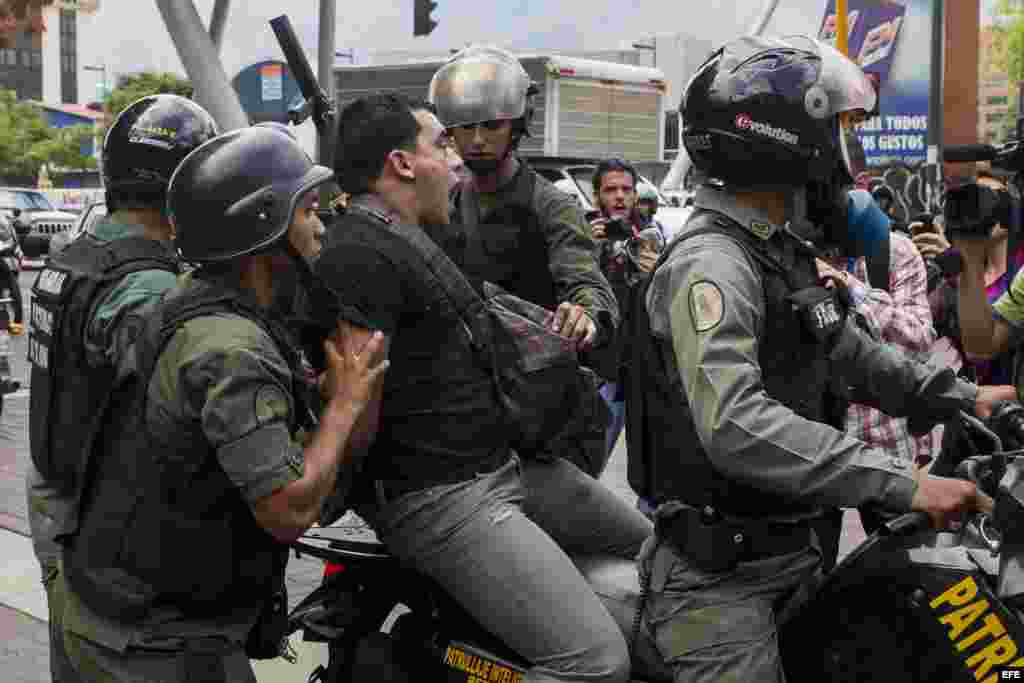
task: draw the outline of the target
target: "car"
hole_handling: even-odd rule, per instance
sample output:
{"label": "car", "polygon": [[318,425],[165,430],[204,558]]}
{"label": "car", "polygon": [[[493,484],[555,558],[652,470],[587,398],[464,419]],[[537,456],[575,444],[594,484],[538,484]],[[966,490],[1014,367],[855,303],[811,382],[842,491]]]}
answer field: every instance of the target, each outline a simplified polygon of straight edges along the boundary
{"label": "car", "polygon": [[86,206],[77,217],[77,221],[70,230],[54,234],[50,239],[48,253],[51,258],[67,247],[72,242],[77,239],[83,234],[95,234],[96,227],[108,213],[105,201],[97,201]]}
{"label": "car", "polygon": [[[584,160],[550,157],[528,157],[527,161],[537,173],[553,183],[557,188],[575,198],[577,202],[586,214],[598,211],[593,193],[592,178],[599,162],[595,160]],[[666,238],[670,239],[681,230],[692,211],[692,207],[674,206],[650,180],[640,175],[637,189],[650,188],[659,196],[659,204],[655,217],[664,227],[667,232]]]}
{"label": "car", "polygon": [[45,194],[32,188],[0,187],[0,215],[6,216],[13,224],[19,238],[21,247],[24,252],[26,259],[23,265],[44,264],[51,237],[56,234],[70,230],[77,217],[73,214],[55,209]]}

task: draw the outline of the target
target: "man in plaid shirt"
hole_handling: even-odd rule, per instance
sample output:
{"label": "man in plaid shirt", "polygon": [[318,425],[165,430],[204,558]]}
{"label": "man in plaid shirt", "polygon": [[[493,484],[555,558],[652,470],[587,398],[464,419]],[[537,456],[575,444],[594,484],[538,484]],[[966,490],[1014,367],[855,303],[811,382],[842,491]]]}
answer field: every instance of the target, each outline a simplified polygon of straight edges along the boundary
{"label": "man in plaid shirt", "polygon": [[[865,317],[883,342],[893,344],[910,357],[926,361],[937,338],[927,294],[927,275],[923,260],[912,241],[900,232],[890,233],[890,253],[889,291],[874,288],[869,284],[865,258],[835,259],[830,263],[818,261],[819,272],[822,277],[831,276],[846,283],[857,311]],[[891,417],[874,408],[859,404],[851,404],[846,415],[846,431],[853,436],[909,462],[923,464],[929,462],[937,445],[934,431],[917,437],[910,434],[906,419]],[[871,513],[865,517],[862,511],[862,519],[869,534],[876,524]]]}
{"label": "man in plaid shirt", "polygon": [[[835,259],[831,265],[819,261],[819,273],[845,281],[858,311],[866,318],[883,342],[891,343],[912,358],[926,360],[936,340],[927,292],[927,278],[924,262],[912,241],[902,233],[892,232],[890,236],[890,291],[872,288],[868,281],[865,258]],[[873,408],[852,403],[847,415],[846,426],[849,433],[870,444],[881,448],[910,462],[927,462],[932,456],[933,442],[931,433],[915,438],[908,431],[906,419],[890,417]]]}

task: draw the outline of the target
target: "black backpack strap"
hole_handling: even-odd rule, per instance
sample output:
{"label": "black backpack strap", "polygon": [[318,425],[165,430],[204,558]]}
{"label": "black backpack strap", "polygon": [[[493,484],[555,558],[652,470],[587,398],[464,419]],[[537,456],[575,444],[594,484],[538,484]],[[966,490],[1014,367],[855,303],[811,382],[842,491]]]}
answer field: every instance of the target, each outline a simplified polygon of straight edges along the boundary
{"label": "black backpack strap", "polygon": [[451,302],[460,318],[468,327],[474,318],[471,312],[483,305],[483,299],[464,274],[435,241],[431,239],[420,226],[409,224],[400,225],[384,220],[379,220],[380,226],[409,243],[423,259],[428,271],[438,288]]}

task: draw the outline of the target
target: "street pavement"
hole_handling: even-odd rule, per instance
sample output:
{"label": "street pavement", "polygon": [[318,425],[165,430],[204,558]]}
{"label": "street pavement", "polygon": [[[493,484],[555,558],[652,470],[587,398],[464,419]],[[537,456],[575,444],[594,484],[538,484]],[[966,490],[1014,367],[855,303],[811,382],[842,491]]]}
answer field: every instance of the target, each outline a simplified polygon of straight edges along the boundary
{"label": "street pavement", "polygon": [[[0,576],[0,672],[0,679],[6,683],[50,683],[48,656],[48,635],[45,593],[41,586],[39,568],[31,549],[26,509],[25,476],[30,463],[28,444],[28,376],[26,359],[27,335],[12,340],[12,364],[14,377],[22,382],[22,390],[5,397],[0,426],[0,557],[4,558],[4,570]],[[305,680],[317,663],[325,661],[324,646],[301,643],[297,637],[292,640],[300,659],[295,665],[282,660],[256,663],[258,683],[286,683]],[[319,584],[322,567],[320,561],[306,556],[298,558],[292,555],[287,574],[290,609]],[[633,504],[636,497],[627,484],[624,439],[619,440],[602,481]],[[856,513],[846,512],[840,554],[844,555],[865,537]],[[27,321],[29,313],[29,291],[35,272],[24,272],[20,278]],[[346,516],[338,524],[350,528],[353,535],[365,533],[357,520]],[[202,563],[202,556],[193,560]]]}

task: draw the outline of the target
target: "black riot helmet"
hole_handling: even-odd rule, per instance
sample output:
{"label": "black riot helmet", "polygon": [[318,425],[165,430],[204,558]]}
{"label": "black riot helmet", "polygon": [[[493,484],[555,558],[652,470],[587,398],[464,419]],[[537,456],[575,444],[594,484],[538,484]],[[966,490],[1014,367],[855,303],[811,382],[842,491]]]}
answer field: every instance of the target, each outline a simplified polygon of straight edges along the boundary
{"label": "black riot helmet", "polygon": [[772,38],[748,36],[729,42],[710,56],[687,85],[680,107],[684,145],[695,167],[707,176],[738,187],[803,187],[807,182],[831,179],[837,172],[851,184],[864,169],[866,159],[854,131],[855,116],[873,112],[877,99],[876,89],[860,67],[827,44],[805,37]]}
{"label": "black riot helmet", "polygon": [[184,159],[171,179],[168,195],[168,211],[176,232],[175,245],[183,260],[200,264],[222,262],[277,246],[290,227],[297,203],[310,190],[332,179],[334,175],[330,169],[315,164],[293,137],[273,127],[254,126],[226,133],[202,145]]}
{"label": "black riot helmet", "polygon": [[217,125],[209,113],[196,103],[186,98],[170,94],[159,94],[141,98],[124,109],[108,130],[102,150],[102,170],[108,205],[111,211],[121,208],[136,207],[163,208],[169,181],[178,164],[192,151],[218,134]]}

